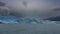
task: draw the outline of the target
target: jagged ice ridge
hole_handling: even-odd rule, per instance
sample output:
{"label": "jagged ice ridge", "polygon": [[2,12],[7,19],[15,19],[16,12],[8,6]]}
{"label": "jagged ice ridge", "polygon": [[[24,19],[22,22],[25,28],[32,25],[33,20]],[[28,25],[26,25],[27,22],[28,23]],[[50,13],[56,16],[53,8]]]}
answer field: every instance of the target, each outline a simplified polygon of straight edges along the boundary
{"label": "jagged ice ridge", "polygon": [[18,18],[14,16],[0,16],[0,23],[5,24],[27,24],[25,23],[32,24],[53,24],[60,23],[60,21],[53,21],[45,20],[38,18]]}

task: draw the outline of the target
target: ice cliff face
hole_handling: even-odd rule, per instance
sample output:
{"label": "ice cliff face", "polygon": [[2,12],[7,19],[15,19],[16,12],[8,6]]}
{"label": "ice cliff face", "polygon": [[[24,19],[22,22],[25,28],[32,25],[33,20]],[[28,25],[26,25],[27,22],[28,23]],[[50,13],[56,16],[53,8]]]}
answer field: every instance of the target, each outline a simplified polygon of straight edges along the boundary
{"label": "ice cliff face", "polygon": [[14,16],[0,16],[0,23],[9,24],[22,24],[20,23],[24,24],[28,23],[29,24],[56,24],[57,22],[60,23],[59,21],[55,21],[43,20],[39,18],[18,18]]}

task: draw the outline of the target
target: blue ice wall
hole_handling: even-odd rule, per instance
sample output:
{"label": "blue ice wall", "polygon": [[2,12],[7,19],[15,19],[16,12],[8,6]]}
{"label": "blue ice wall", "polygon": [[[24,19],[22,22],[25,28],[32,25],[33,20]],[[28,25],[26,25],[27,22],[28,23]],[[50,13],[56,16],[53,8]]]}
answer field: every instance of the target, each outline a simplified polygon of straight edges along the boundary
{"label": "blue ice wall", "polygon": [[0,23],[9,24],[19,24],[24,23],[35,24],[39,24],[37,23],[42,24],[46,24],[57,23],[57,22],[60,23],[60,21],[53,21],[45,20],[38,18],[18,18],[14,16],[0,16]]}

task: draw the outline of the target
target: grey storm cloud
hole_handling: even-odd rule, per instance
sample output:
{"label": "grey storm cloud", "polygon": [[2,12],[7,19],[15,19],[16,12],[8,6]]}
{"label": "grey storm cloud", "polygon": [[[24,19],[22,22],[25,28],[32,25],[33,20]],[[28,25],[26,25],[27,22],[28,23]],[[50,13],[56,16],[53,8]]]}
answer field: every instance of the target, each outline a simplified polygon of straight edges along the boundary
{"label": "grey storm cloud", "polygon": [[1,2],[0,1],[0,6],[5,6],[5,3]]}
{"label": "grey storm cloud", "polygon": [[[0,0],[2,2],[6,3],[6,7],[7,7],[11,10],[10,13],[12,15],[18,16],[21,17],[21,16],[28,17],[34,17],[47,18],[51,17],[60,16],[59,13],[60,15],[60,11],[56,10],[58,11],[55,11],[55,8],[59,8],[60,7],[60,0]],[[59,9],[59,10],[60,10],[60,9]]]}

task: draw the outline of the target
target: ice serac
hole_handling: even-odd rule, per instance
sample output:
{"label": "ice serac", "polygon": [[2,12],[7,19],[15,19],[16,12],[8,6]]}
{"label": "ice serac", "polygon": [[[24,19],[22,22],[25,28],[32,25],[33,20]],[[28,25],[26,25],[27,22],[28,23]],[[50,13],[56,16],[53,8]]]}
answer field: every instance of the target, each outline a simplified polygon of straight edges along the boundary
{"label": "ice serac", "polygon": [[14,16],[0,16],[0,23],[7,24],[28,24],[26,23],[31,24],[56,24],[57,22],[60,23],[60,22],[56,21],[43,20],[44,19],[36,18],[18,18]]}

